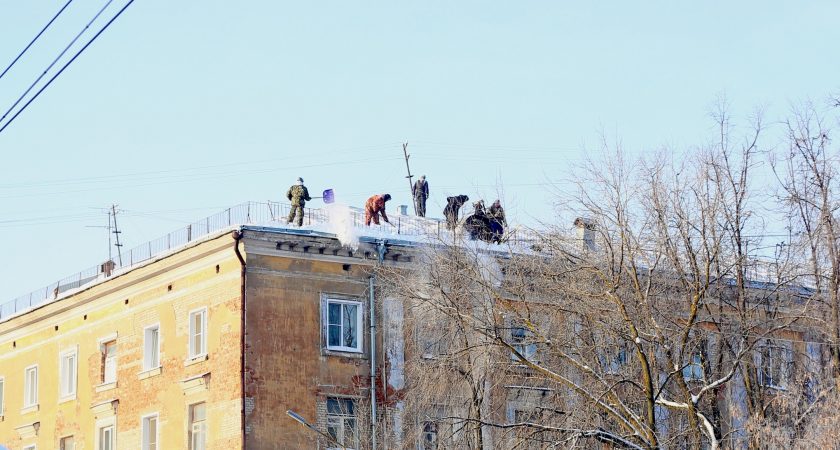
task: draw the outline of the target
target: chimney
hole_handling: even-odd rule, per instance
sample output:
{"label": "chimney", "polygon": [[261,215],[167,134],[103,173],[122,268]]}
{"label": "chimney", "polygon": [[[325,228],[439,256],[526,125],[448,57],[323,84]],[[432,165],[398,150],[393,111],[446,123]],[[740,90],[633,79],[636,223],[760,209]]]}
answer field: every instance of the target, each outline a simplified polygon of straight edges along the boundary
{"label": "chimney", "polygon": [[398,205],[397,207],[396,214],[403,215],[407,215],[407,205]]}
{"label": "chimney", "polygon": [[576,236],[578,248],[582,251],[595,251],[595,224],[591,219],[579,217],[575,219],[574,224],[576,228]]}

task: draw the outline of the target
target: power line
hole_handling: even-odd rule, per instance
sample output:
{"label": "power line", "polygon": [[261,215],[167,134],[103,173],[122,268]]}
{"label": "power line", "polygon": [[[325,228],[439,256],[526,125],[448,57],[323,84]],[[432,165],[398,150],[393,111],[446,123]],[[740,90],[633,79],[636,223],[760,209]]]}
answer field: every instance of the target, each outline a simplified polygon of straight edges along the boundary
{"label": "power line", "polygon": [[[0,134],[7,126],[40,95],[62,72],[108,28],[135,0],[130,0],[110,21],[72,57],[35,95],[13,116],[12,116],[0,130]],[[114,0],[109,0],[105,7],[106,7]]]}
{"label": "power line", "polygon": [[[60,59],[82,35],[110,4],[114,0],[109,0],[106,4],[93,18],[61,52],[43,72],[5,113],[0,119],[1,123],[8,115],[25,97]],[[8,121],[10,122],[15,118],[13,118]]]}
{"label": "power line", "polygon": [[47,29],[59,16],[69,5],[73,0],[69,0],[59,11],[47,24],[35,37],[0,75],[0,80],[12,67],[24,54],[34,43]]}

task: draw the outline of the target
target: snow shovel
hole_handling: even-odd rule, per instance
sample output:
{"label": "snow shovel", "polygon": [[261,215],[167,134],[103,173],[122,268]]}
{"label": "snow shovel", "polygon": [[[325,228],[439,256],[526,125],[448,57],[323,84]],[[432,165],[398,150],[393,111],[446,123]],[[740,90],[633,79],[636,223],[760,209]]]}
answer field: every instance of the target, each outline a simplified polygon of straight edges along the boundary
{"label": "snow shovel", "polygon": [[316,197],[312,198],[319,198],[323,199],[324,203],[327,204],[331,204],[335,202],[334,194],[333,189],[328,189],[323,191],[322,196],[323,197]]}

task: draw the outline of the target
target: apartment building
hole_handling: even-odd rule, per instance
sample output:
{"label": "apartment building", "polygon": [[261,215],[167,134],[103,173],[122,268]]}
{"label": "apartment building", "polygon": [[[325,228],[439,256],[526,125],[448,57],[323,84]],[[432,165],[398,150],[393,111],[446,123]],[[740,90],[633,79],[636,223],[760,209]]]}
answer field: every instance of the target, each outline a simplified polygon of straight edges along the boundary
{"label": "apartment building", "polygon": [[[90,450],[186,448],[193,450],[240,449],[331,448],[329,441],[285,415],[290,409],[348,448],[360,448],[371,439],[371,368],[376,369],[380,388],[389,383],[382,374],[389,345],[382,332],[371,334],[385,319],[381,311],[370,314],[377,278],[372,276],[377,265],[411,266],[413,242],[395,237],[388,239],[362,237],[355,248],[344,247],[332,233],[286,228],[286,224],[234,225],[227,210],[228,225],[212,228],[209,221],[203,237],[190,236],[186,244],[153,254],[150,243],[147,258],[139,263],[107,262],[95,276],[80,280],[71,290],[59,282],[47,300],[0,317],[0,444],[11,450]],[[387,422],[381,409],[377,420]]]}

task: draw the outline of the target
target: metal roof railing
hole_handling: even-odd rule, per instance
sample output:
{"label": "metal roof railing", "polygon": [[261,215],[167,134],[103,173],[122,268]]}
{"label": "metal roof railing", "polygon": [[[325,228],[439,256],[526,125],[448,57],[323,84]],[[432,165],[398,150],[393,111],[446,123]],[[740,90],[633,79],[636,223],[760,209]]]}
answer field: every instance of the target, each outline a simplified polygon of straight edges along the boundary
{"label": "metal roof railing", "polygon": [[[121,253],[118,257],[86,269],[8,302],[0,304],[0,322],[22,312],[52,301],[62,294],[106,279],[116,273],[124,271],[176,250],[213,233],[237,225],[243,225],[274,222],[278,222],[284,225],[291,208],[290,203],[264,202],[246,202],[232,207],[181,228],[159,238],[145,243]],[[438,219],[424,218],[402,215],[393,215],[392,220],[393,227],[385,224],[371,227],[375,230],[402,235],[439,235],[445,231],[445,223]],[[327,209],[304,208],[304,225],[329,224],[331,212]],[[538,236],[534,231],[526,229],[518,229],[511,238],[515,243],[536,241]],[[364,223],[364,211],[358,208],[350,208],[350,217],[355,227],[362,227]]]}

